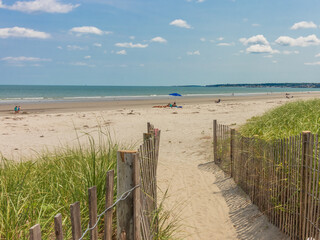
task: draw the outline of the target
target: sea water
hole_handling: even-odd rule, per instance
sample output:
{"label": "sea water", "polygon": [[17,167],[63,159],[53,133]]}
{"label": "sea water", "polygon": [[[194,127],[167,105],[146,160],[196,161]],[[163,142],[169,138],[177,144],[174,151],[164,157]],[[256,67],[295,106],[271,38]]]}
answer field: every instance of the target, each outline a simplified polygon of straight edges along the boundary
{"label": "sea water", "polygon": [[232,87],[192,87],[170,86],[86,86],[60,86],[26,85],[0,85],[0,104],[12,103],[41,102],[72,101],[103,101],[126,100],[149,99],[166,98],[170,98],[169,93],[178,93],[185,97],[206,97],[210,96],[214,97],[223,96],[236,96],[258,94],[284,92],[295,92],[320,91],[320,88],[278,88],[268,87],[264,88]]}

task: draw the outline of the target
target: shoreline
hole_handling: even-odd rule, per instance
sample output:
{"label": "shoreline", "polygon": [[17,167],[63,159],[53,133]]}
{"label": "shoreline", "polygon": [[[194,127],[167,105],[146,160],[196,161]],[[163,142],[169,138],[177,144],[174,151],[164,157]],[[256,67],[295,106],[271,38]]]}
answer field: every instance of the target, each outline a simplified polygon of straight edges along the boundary
{"label": "shoreline", "polygon": [[[255,93],[243,95],[237,94],[234,96],[227,95],[207,96],[178,97],[172,98],[172,97],[157,99],[146,99],[124,100],[106,100],[72,101],[47,102],[25,103],[12,103],[0,104],[0,116],[10,115],[14,114],[13,109],[15,105],[21,105],[22,112],[18,115],[25,114],[65,113],[72,112],[95,111],[113,110],[121,108],[137,108],[150,107],[160,105],[165,105],[169,103],[177,102],[177,105],[199,104],[208,103],[216,104],[214,100],[220,99],[224,102],[236,101],[237,102],[261,100],[278,99],[282,99],[287,100],[285,91],[280,93]],[[313,91],[309,92],[288,92],[289,96],[294,100],[298,99],[313,98],[320,97],[320,92]]]}

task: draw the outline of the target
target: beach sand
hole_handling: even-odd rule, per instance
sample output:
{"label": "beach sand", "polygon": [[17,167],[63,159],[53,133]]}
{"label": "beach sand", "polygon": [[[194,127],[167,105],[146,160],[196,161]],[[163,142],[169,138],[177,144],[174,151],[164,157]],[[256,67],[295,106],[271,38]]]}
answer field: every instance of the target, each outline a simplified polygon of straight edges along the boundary
{"label": "beach sand", "polygon": [[320,93],[289,93],[293,98],[287,99],[284,93],[254,96],[232,97],[222,97],[220,103],[215,103],[213,98],[182,98],[175,99],[182,109],[172,108],[152,108],[153,105],[166,105],[168,100],[125,101],[111,102],[54,103],[21,105],[23,112],[19,114],[12,114],[13,105],[0,105],[0,119],[1,123],[0,146],[1,152],[5,157],[14,159],[18,161],[35,156],[46,149],[50,150],[68,145],[78,145],[78,136],[83,142],[87,132],[96,137],[100,128],[104,129],[109,132],[113,139],[125,145],[139,145],[142,139],[142,133],[146,131],[146,123],[151,122],[156,127],[161,129],[161,141],[158,174],[159,195],[168,188],[169,196],[165,203],[166,209],[172,211],[172,215],[180,218],[181,229],[180,236],[186,239],[286,239],[277,228],[268,223],[266,218],[262,215],[241,190],[212,163],[212,119],[217,119],[219,123],[230,125],[237,127],[251,117],[261,114],[274,107],[294,100],[320,97]]}

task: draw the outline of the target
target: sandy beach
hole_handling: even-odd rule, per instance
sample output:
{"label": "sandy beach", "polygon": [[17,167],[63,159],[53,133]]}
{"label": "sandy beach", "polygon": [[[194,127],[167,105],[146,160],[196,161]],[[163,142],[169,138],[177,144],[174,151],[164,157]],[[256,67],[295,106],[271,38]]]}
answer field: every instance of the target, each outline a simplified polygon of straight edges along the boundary
{"label": "sandy beach", "polygon": [[182,98],[176,99],[178,106],[182,104],[183,108],[151,108],[155,105],[164,105],[168,103],[167,99],[160,100],[93,102],[41,103],[21,105],[23,112],[14,115],[12,105],[0,105],[1,132],[0,137],[0,150],[3,156],[17,161],[24,160],[29,157],[34,157],[46,149],[50,150],[68,145],[72,146],[78,144],[78,135],[83,142],[87,133],[97,136],[100,128],[109,132],[113,139],[127,146],[141,143],[142,133],[146,131],[146,123],[151,122],[162,131],[158,175],[159,193],[168,189],[169,196],[166,202],[166,207],[174,215],[179,217],[182,226],[180,235],[185,239],[287,239],[277,228],[268,223],[266,219],[234,183],[231,179],[225,176],[212,162],[212,120],[216,119],[221,123],[237,127],[253,116],[259,115],[272,108],[291,101],[320,97],[320,93],[289,93],[293,98],[286,98],[285,94],[263,94],[251,96],[221,97],[221,103],[216,103],[214,98]]}

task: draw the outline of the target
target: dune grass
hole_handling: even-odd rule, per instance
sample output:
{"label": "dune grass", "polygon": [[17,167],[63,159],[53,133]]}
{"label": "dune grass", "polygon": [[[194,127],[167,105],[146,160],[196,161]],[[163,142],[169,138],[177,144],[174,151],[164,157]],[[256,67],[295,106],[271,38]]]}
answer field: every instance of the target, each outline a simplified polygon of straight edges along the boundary
{"label": "dune grass", "polygon": [[116,168],[116,155],[119,146],[109,139],[105,142],[101,138],[97,144],[92,137],[88,136],[88,143],[87,147],[79,146],[74,148],[68,147],[64,147],[52,152],[48,152],[43,154],[36,159],[17,163],[6,159],[2,158],[0,170],[0,239],[28,239],[29,228],[38,222],[41,226],[43,239],[52,239],[54,234],[53,225],[53,218],[58,213],[62,213],[65,236],[67,240],[71,238],[71,226],[69,214],[69,207],[72,202],[80,201],[83,229],[86,228],[88,221],[88,207],[87,205],[88,193],[87,189],[93,185],[97,185],[98,203],[98,211],[101,212],[104,208],[104,194],[106,174],[107,171]]}
{"label": "dune grass", "polygon": [[[136,145],[123,147],[112,141],[109,134],[99,132],[98,143],[91,135],[85,134],[87,137],[87,142],[83,144],[78,143],[77,147],[62,147],[52,152],[41,153],[37,159],[16,162],[3,158],[0,161],[0,239],[29,239],[29,228],[38,223],[41,225],[42,239],[55,239],[54,234],[54,217],[57,213],[61,213],[63,223],[65,239],[71,239],[72,235],[70,217],[70,204],[79,201],[81,208],[81,214],[82,230],[86,229],[89,220],[88,205],[88,187],[97,186],[98,214],[104,210],[105,198],[105,188],[106,172],[112,169],[115,169],[115,184],[117,180],[116,171],[117,153],[118,149],[136,149]],[[165,198],[160,201],[159,207],[153,216],[158,219],[160,227],[156,239],[173,239],[178,226],[176,221],[169,218],[170,212],[164,210],[163,205]],[[103,221],[102,217],[99,232],[102,233]],[[116,200],[116,183],[115,186],[115,193],[114,200]],[[114,226],[116,223],[116,217],[114,213]],[[85,239],[89,239],[89,233],[87,235]]]}
{"label": "dune grass", "polygon": [[310,131],[314,134],[320,134],[320,99],[314,99],[312,100],[291,102],[281,106],[275,108],[269,111],[261,116],[254,117],[248,120],[247,123],[240,127],[240,132],[245,136],[250,137],[256,135],[260,138],[267,140],[272,140],[284,138],[300,134],[303,131]]}

